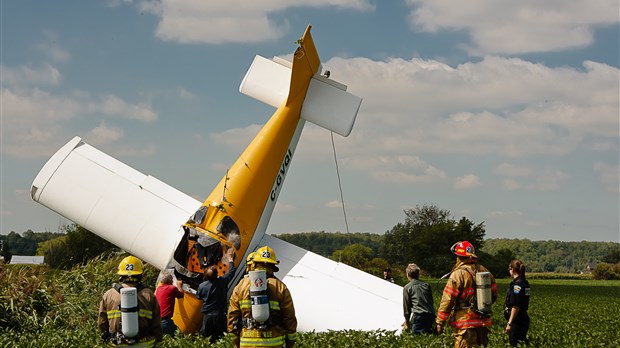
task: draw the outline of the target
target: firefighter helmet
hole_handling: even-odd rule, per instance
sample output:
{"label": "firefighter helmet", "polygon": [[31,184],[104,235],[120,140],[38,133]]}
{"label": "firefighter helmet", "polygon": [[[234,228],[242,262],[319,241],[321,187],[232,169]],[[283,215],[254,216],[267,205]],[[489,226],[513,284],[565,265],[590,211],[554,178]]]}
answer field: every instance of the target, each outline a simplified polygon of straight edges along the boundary
{"label": "firefighter helmet", "polygon": [[128,256],[121,261],[118,267],[117,274],[121,276],[135,276],[142,275],[143,271],[143,266],[141,260],[134,256]]}
{"label": "firefighter helmet", "polygon": [[470,242],[466,241],[461,241],[456,243],[451,247],[451,251],[456,255],[462,257],[470,257],[477,258],[474,247]]}
{"label": "firefighter helmet", "polygon": [[255,252],[250,252],[247,257],[246,260],[246,269],[248,272],[254,270],[254,260]]}
{"label": "firefighter helmet", "polygon": [[255,253],[256,252],[253,252],[249,253],[246,259],[246,264],[249,265],[253,264],[254,260],[253,261]]}
{"label": "firefighter helmet", "polygon": [[256,263],[267,263],[275,265],[279,264],[279,260],[278,262],[275,251],[271,248],[267,246],[265,246],[260,248],[254,253],[253,262]]}

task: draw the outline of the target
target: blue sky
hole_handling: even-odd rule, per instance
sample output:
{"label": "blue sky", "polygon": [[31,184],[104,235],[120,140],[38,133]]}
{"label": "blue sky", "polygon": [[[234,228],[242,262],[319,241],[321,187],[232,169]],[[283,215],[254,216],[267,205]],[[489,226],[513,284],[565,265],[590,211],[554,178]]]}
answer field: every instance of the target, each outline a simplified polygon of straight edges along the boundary
{"label": "blue sky", "polygon": [[[370,1],[359,0],[265,1],[140,1],[118,0],[47,2],[27,1],[1,1],[1,190],[1,232],[55,231],[68,221],[29,199],[31,181],[50,156],[75,135],[140,171],[153,176],[202,201],[274,110],[238,92],[239,84],[255,54],[286,56],[294,51],[296,41],[309,23],[325,69],[330,70],[332,78],[349,86],[348,90],[364,99],[354,130],[348,138],[334,136],[349,231],[383,233],[406,218],[402,210],[429,203],[478,223],[485,221],[487,238],[527,238],[533,240],[620,241],[620,105],[620,11],[618,1],[532,1],[484,0],[460,2],[442,0]],[[267,232],[274,234],[311,231],[346,231],[329,131],[307,124]]]}

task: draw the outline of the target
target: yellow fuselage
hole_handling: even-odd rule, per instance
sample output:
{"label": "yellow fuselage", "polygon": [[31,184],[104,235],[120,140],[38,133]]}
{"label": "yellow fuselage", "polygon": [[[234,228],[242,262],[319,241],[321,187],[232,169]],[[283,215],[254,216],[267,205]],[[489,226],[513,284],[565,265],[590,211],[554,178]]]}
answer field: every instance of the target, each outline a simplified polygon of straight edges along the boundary
{"label": "yellow fuselage", "polygon": [[[295,134],[301,121],[300,114],[311,78],[316,74],[320,66],[320,60],[310,34],[310,25],[301,40],[293,59],[291,82],[288,98],[275,112],[259,133],[252,141],[203,203],[202,208],[207,211],[204,221],[197,223],[190,220],[186,225],[219,241],[222,246],[222,252],[236,244],[226,239],[218,230],[218,225],[226,215],[235,222],[239,230],[240,242],[235,252],[235,266],[239,266],[248,252],[252,239],[257,240],[255,234],[266,232],[257,230],[259,223],[266,213],[270,215],[282,185],[292,159],[296,144]],[[201,308],[203,302],[187,292],[185,297],[177,300],[173,320],[182,332],[187,333],[195,332],[199,329],[202,319]],[[188,263],[187,268],[194,272],[198,273],[197,261],[193,247],[195,243],[189,242],[188,247]],[[217,265],[220,274],[227,270],[228,265],[219,261]],[[264,209],[270,203],[271,210]]]}

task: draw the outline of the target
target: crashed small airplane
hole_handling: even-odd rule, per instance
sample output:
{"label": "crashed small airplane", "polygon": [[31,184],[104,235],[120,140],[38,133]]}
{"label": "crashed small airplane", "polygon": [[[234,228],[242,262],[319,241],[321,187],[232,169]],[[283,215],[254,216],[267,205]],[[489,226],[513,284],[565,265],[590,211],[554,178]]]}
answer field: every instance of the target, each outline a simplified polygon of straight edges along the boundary
{"label": "crashed small airplane", "polygon": [[277,108],[275,112],[203,203],[150,176],[141,173],[85,143],[78,137],[73,138],[50,158],[35,178],[31,188],[32,199],[89,230],[164,272],[171,272],[185,283],[186,297],[177,300],[173,319],[182,332],[190,333],[198,331],[202,319],[201,310],[202,301],[193,296],[203,278],[203,269],[216,264],[221,275],[229,267],[220,260],[227,249],[234,248],[237,270],[228,292],[228,296],[245,271],[245,261],[249,253],[265,245],[272,247],[281,261],[277,275],[288,285],[294,301],[299,331],[356,330],[399,330],[403,320],[401,287],[341,263],[335,262],[273,237],[265,233],[305,123],[309,121],[343,136],[348,136],[351,131],[362,99],[349,93],[344,85],[329,79],[327,74],[321,74],[321,62],[308,27],[300,40],[291,62],[278,58],[268,59],[256,56],[239,87],[241,92]]}

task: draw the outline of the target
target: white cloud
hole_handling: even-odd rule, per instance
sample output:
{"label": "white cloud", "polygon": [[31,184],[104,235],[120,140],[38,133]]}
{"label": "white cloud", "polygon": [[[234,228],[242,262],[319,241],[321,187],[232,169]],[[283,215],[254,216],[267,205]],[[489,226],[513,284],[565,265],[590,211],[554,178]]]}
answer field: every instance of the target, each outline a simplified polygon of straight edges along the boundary
{"label": "white cloud", "polygon": [[[19,87],[15,88],[3,88],[0,92],[2,124],[2,153],[13,157],[26,158],[47,157],[74,135],[83,131],[85,123],[87,128],[90,122],[101,122],[99,117],[92,117],[100,113],[147,122],[151,122],[157,118],[155,113],[147,106],[143,104],[131,104],[115,96],[107,96],[98,101],[91,98],[88,93],[77,92],[66,95],[57,95],[39,89],[35,87]],[[100,123],[89,132],[96,143],[105,143],[120,139],[123,130],[106,126],[105,123]],[[140,153],[149,154],[153,149],[145,150],[136,150],[136,154]],[[128,153],[132,150],[123,150]]]}
{"label": "white cloud", "polygon": [[233,0],[224,2],[212,1],[188,0],[183,1],[161,0],[160,2],[150,1],[142,1],[139,6],[141,11],[150,13],[160,17],[155,36],[165,41],[172,41],[184,43],[209,43],[213,44],[230,43],[247,43],[276,40],[286,34],[290,28],[288,22],[276,23],[270,15],[292,7],[333,7],[350,10],[363,11],[373,10],[374,6],[366,0],[309,0],[292,2],[284,0],[260,1],[253,1]]}
{"label": "white cloud", "polygon": [[250,126],[242,128],[236,128],[227,130],[221,133],[216,133],[210,134],[210,138],[215,144],[219,145],[223,145],[241,152],[258,133],[264,125],[251,124]]}
{"label": "white cloud", "polygon": [[392,59],[385,61],[374,61],[363,58],[346,59],[334,58],[325,63],[325,68],[331,70],[333,79],[347,82],[350,92],[364,97],[352,138],[348,141],[357,153],[381,154],[410,149],[420,154],[493,154],[510,157],[523,157],[537,155],[565,156],[581,147],[590,148],[595,144],[614,143],[619,135],[620,121],[617,116],[620,99],[617,78],[620,74],[618,69],[604,64],[585,62],[583,71],[565,67],[554,68],[517,59],[487,57],[480,62],[463,64],[453,68],[435,61]]}
{"label": "white cloud", "polygon": [[454,184],[454,188],[460,190],[464,190],[476,188],[480,186],[481,185],[480,181],[478,177],[472,174],[469,174],[462,177],[459,177],[455,179]]}
{"label": "white cloud", "polygon": [[119,128],[107,126],[103,120],[98,126],[92,129],[89,133],[87,137],[88,141],[93,145],[98,145],[105,144],[119,140],[123,137],[123,131]]}
{"label": "white cloud", "polygon": [[52,65],[45,63],[38,67],[33,67],[22,65],[16,67],[12,67],[1,65],[0,66],[2,77],[2,83],[3,87],[25,87],[23,86],[57,85],[61,82],[62,77],[59,71]]}
{"label": "white cloud", "polygon": [[503,182],[502,187],[504,190],[509,191],[515,191],[520,189],[522,187],[521,186],[516,180],[512,179],[505,179]]}
{"label": "white cloud", "polygon": [[332,200],[325,203],[325,206],[329,208],[342,208],[342,203],[340,201],[336,200]]}
{"label": "white cloud", "polygon": [[522,190],[531,191],[554,191],[559,190],[568,178],[567,174],[561,171],[549,167],[541,168],[537,168],[525,165],[515,165],[504,163],[493,169],[493,173],[507,178],[503,180],[503,188],[508,191]]}
{"label": "white cloud", "polygon": [[383,156],[369,155],[353,156],[343,159],[343,163],[347,166],[369,174],[375,180],[381,182],[404,183],[432,183],[441,182],[448,179],[447,173],[427,163],[418,157],[405,155]]}
{"label": "white cloud", "polygon": [[604,163],[596,163],[593,165],[593,169],[598,178],[602,185],[609,191],[615,193],[620,193],[620,167],[617,165],[612,165]]}
{"label": "white cloud", "polygon": [[157,120],[157,115],[150,106],[143,103],[137,104],[131,104],[120,98],[114,95],[109,95],[102,97],[100,102],[92,103],[91,106],[92,111],[100,112],[109,115],[113,115],[148,123]]}
{"label": "white cloud", "polygon": [[583,0],[574,0],[570,1],[558,0],[539,1],[535,0],[514,1],[508,0],[475,0],[455,3],[449,0],[406,0],[412,8],[409,20],[412,27],[418,31],[435,32],[442,30],[467,30],[474,45],[466,47],[470,54],[483,55],[490,53],[512,54],[555,51],[583,47],[592,44],[594,30],[599,27],[618,23],[619,3],[615,0],[601,0],[594,2]]}
{"label": "white cloud", "polygon": [[297,210],[296,206],[292,204],[288,204],[277,201],[274,210],[275,213],[280,213],[293,212]]}
{"label": "white cloud", "polygon": [[189,91],[184,88],[180,88],[179,91],[179,98],[182,100],[193,100],[197,98],[196,95]]}

